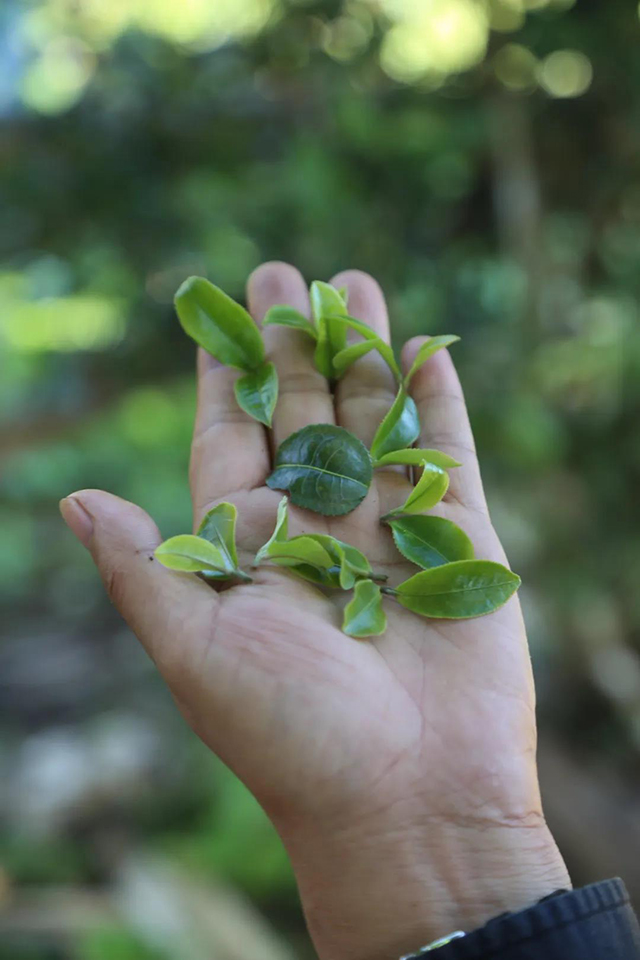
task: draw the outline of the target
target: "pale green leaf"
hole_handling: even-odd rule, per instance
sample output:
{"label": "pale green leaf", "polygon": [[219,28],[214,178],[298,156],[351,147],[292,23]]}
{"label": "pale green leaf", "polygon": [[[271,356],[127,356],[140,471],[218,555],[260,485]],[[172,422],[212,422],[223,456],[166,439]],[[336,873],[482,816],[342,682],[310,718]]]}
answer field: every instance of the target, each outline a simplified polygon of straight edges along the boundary
{"label": "pale green leaf", "polygon": [[410,448],[402,450],[392,451],[375,460],[373,466],[376,468],[394,464],[419,466],[426,462],[433,464],[444,470],[461,466],[461,463],[442,451],[431,449]]}
{"label": "pale green leaf", "polygon": [[294,567],[299,564],[305,564],[323,570],[329,570],[334,564],[333,559],[323,546],[311,537],[303,535],[284,541],[275,541],[268,548],[264,558],[279,565]]}
{"label": "pale green leaf", "polygon": [[265,362],[257,369],[248,373],[237,379],[234,385],[234,391],[238,404],[247,414],[270,428],[278,397],[278,377],[275,365],[271,362]]}
{"label": "pale green leaf", "polygon": [[248,371],[254,370],[264,362],[265,357],[263,341],[257,326],[247,311],[206,279],[198,277],[190,277],[181,286],[175,295],[175,304],[179,319],[186,333],[208,352],[225,365]]}
{"label": "pale green leaf", "polygon": [[288,498],[285,496],[280,500],[277,511],[276,524],[271,537],[260,549],[256,555],[254,563],[258,564],[269,555],[269,551],[273,544],[287,541],[288,537]]}
{"label": "pale green leaf", "polygon": [[277,305],[270,308],[267,312],[263,320],[263,326],[274,325],[279,325],[297,329],[305,333],[315,340],[317,339],[317,334],[316,330],[307,317],[292,307],[285,305]]}
{"label": "pale green leaf", "polygon": [[343,630],[346,634],[355,638],[364,638],[381,635],[386,629],[387,624],[386,616],[382,607],[382,598],[380,587],[371,580],[361,580],[356,583],[353,598],[345,608],[343,620]]}
{"label": "pale green leaf", "polygon": [[438,351],[449,346],[454,343],[459,341],[460,337],[452,335],[444,335],[432,337],[426,342],[420,348],[410,369],[404,380],[404,385],[407,389],[414,375],[426,361]]}
{"label": "pale green leaf", "polygon": [[342,377],[343,375],[355,361],[367,354],[376,348],[376,341],[372,340],[363,340],[348,346],[333,357],[333,365],[336,378]]}
{"label": "pale green leaf", "polygon": [[226,570],[235,570],[238,566],[238,560],[235,535],[237,516],[237,509],[235,505],[227,502],[222,502],[209,511],[203,519],[197,531],[197,536],[210,542],[219,550],[225,559]]}
{"label": "pale green leaf", "polygon": [[211,570],[233,576],[234,568],[230,567],[227,554],[208,540],[198,536],[188,535],[179,535],[163,542],[155,551],[155,557],[165,566],[173,570],[185,572],[204,572]]}
{"label": "pale green leaf", "polygon": [[401,373],[395,358],[392,347],[378,336],[376,332],[364,322],[348,315],[338,315],[331,317],[332,321],[356,332],[363,336],[365,340],[370,341],[374,344],[375,349],[379,352],[398,380],[401,380]]}

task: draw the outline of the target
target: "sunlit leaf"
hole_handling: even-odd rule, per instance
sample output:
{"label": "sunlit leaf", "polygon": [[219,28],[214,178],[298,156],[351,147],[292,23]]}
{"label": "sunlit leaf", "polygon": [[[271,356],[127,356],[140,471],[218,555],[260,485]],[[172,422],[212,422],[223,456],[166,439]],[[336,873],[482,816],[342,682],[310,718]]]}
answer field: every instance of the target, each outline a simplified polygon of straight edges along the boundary
{"label": "sunlit leaf", "polygon": [[504,605],[520,586],[521,579],[507,568],[495,562],[484,560],[461,560],[419,572],[396,588],[396,600],[408,609],[423,616],[441,619],[464,619],[486,615]]}
{"label": "sunlit leaf", "polygon": [[190,277],[181,286],[175,295],[175,304],[179,319],[186,333],[208,352],[225,365],[248,371],[254,370],[264,362],[264,347],[258,327],[245,309],[204,278]]}
{"label": "sunlit leaf", "polygon": [[443,470],[449,470],[453,467],[462,467],[461,463],[440,450],[422,450],[418,447],[409,447],[409,450],[393,450],[373,462],[374,467],[385,467],[395,463],[418,467],[425,463],[431,463]]}
{"label": "sunlit leaf", "polygon": [[342,515],[354,510],[367,494],[372,478],[371,460],[368,452],[360,440],[341,427],[319,424],[306,427],[286,439],[277,451],[274,470],[266,482],[269,487],[289,491],[291,501],[295,504],[325,515]]}
{"label": "sunlit leaf", "polygon": [[277,512],[276,523],[272,536],[260,549],[257,554],[254,562],[257,564],[267,556],[270,549],[274,543],[287,541],[288,537],[288,499],[285,495],[280,501]]}
{"label": "sunlit leaf", "polygon": [[355,638],[363,638],[381,635],[386,629],[387,623],[386,616],[382,607],[382,598],[380,588],[377,584],[370,580],[360,580],[355,586],[353,599],[345,606],[343,621],[343,632]]}
{"label": "sunlit leaf", "polygon": [[265,315],[263,322],[263,326],[274,325],[279,325],[297,329],[305,333],[315,340],[317,339],[317,331],[311,323],[308,318],[292,307],[285,305],[278,305],[270,308]]}
{"label": "sunlit leaf", "polygon": [[381,423],[374,437],[371,448],[371,455],[374,461],[378,461],[387,454],[397,450],[403,450],[413,444],[420,434],[420,426],[417,408],[413,400],[406,392],[405,387],[400,387],[394,403]]}
{"label": "sunlit leaf", "polygon": [[444,335],[442,336],[436,336],[431,338],[421,346],[411,367],[404,380],[404,385],[407,389],[412,379],[415,374],[426,361],[438,351],[449,346],[454,343],[459,341],[460,337],[452,335]]}
{"label": "sunlit leaf", "polygon": [[395,518],[391,517],[388,521],[398,550],[411,562],[425,569],[445,564],[453,561],[473,559],[474,549],[469,537],[453,522],[440,517],[415,515]]}
{"label": "sunlit leaf", "polygon": [[248,373],[237,379],[234,385],[235,396],[240,407],[248,414],[256,420],[270,427],[278,396],[278,377],[275,365],[271,362],[265,362],[257,369]]}
{"label": "sunlit leaf", "polygon": [[205,572],[209,570],[232,575],[234,571],[234,565],[229,562],[228,552],[221,549],[203,537],[190,535],[179,535],[163,542],[155,551],[155,557],[165,566],[173,570],[185,572]]}
{"label": "sunlit leaf", "polygon": [[445,471],[431,463],[422,462],[423,472],[418,482],[414,487],[404,504],[389,513],[384,519],[405,514],[418,514],[433,508],[443,498],[449,487],[449,476]]}

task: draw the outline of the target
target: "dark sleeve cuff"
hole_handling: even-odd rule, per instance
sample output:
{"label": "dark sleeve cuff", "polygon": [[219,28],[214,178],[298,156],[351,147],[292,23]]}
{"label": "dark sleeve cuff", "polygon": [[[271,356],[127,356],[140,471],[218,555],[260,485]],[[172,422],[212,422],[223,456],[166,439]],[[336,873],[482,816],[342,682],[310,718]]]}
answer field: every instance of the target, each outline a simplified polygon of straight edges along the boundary
{"label": "dark sleeve cuff", "polygon": [[434,951],[418,952],[416,958],[439,960],[640,960],[640,927],[622,879],[613,879],[548,898],[526,910],[496,918],[483,927]]}

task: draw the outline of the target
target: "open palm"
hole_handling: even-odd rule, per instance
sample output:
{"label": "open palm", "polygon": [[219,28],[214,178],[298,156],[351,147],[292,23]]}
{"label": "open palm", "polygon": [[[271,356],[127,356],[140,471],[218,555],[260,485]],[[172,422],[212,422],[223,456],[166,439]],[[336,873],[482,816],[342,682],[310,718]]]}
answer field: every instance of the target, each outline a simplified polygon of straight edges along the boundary
{"label": "open palm", "polygon": [[[388,601],[388,628],[384,636],[365,642],[352,640],[340,631],[345,597],[338,591],[329,596],[280,568],[259,567],[252,582],[216,592],[195,577],[169,572],[151,559],[160,536],[151,519],[135,506],[95,490],[74,494],[92,520],[91,548],[111,596],[162,672],[181,711],[200,737],[243,779],[269,813],[290,851],[319,952],[329,943],[314,912],[320,863],[340,838],[351,844],[404,823],[423,865],[419,871],[431,902],[449,887],[428,859],[463,842],[499,848],[504,835],[505,859],[530,846],[532,833],[545,832],[536,776],[534,697],[526,638],[517,597],[491,616],[471,621],[427,621]],[[368,444],[394,396],[394,382],[381,358],[373,352],[357,362],[338,385],[335,396],[313,365],[311,342],[295,330],[265,328],[266,349],[278,368],[281,389],[272,435],[237,408],[233,393],[235,374],[202,353],[199,357],[199,397],[191,470],[195,527],[214,504],[225,499],[238,506],[238,546],[245,568],[272,531],[280,495],[265,486],[274,448],[292,432],[312,423],[340,423]],[[464,463],[451,473],[451,487],[436,512],[458,523],[472,539],[479,557],[506,562],[488,517],[462,393],[447,351],[432,356],[411,383],[422,425],[421,445],[443,449]],[[405,500],[411,482],[406,470],[378,470],[366,500],[346,517],[328,518],[291,507],[290,535],[311,532],[328,533],[361,549],[393,586],[416,571],[401,558],[379,517]],[[287,303],[309,314],[306,284],[292,266],[265,263],[249,280],[248,304],[258,323],[272,304]],[[350,270],[331,281],[349,288],[350,311],[389,339],[387,312],[379,287],[369,276]],[[407,366],[421,343],[413,340],[404,351]],[[417,869],[407,851],[402,862],[412,876]],[[419,835],[428,825],[439,841]],[[340,952],[340,957],[358,957],[356,948]]]}

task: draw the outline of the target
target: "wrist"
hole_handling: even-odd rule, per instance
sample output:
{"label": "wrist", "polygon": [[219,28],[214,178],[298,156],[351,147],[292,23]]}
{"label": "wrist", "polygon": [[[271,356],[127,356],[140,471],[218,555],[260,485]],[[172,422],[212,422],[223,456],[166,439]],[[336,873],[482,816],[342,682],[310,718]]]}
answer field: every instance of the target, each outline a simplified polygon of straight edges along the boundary
{"label": "wrist", "polygon": [[285,839],[296,875],[309,929],[321,960],[393,960],[455,930],[471,931],[499,914],[524,909],[558,889],[572,886],[565,866],[543,818],[528,826],[459,825],[430,820],[404,828],[399,826],[387,829],[363,822],[325,834],[290,831]]}

